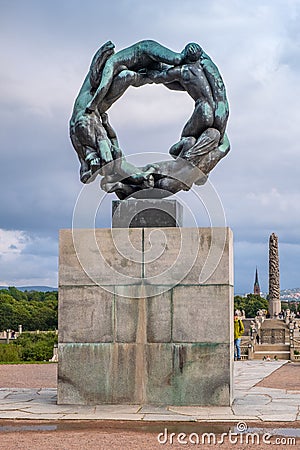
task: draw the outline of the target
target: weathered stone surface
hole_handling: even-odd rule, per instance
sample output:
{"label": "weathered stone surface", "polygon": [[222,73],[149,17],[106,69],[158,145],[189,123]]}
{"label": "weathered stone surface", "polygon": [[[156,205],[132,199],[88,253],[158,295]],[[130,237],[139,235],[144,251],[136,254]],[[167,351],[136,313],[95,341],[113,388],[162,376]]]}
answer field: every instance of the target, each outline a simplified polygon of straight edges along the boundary
{"label": "weathered stone surface", "polygon": [[135,228],[158,227],[183,227],[183,209],[181,204],[177,200],[171,199],[132,199],[119,201],[117,200],[112,202],[112,227],[117,228]]}
{"label": "weathered stone surface", "polygon": [[[59,370],[58,403],[93,404],[114,403],[170,405],[230,405],[232,396],[233,344],[232,322],[233,312],[233,289],[232,234],[229,229],[197,229],[163,228],[159,229],[129,229],[114,229],[117,245],[113,241],[110,230],[95,230],[96,241],[104,251],[107,267],[99,261],[99,251],[92,247],[92,241],[91,230],[78,230],[76,250],[91,260],[88,264],[96,281],[88,277],[77,258],[70,229],[61,233],[59,312]],[[205,278],[204,283],[199,282],[199,276],[204,266]],[[127,250],[129,236],[135,248]],[[119,275],[113,276],[115,268]]]}
{"label": "weathered stone surface", "polygon": [[147,310],[145,290],[143,285],[136,286],[115,286],[115,310],[116,342],[125,342],[146,343],[146,308]]}
{"label": "weathered stone surface", "polygon": [[70,343],[80,343],[113,342],[114,338],[113,327],[113,294],[97,286],[78,286],[76,287],[62,287],[59,291],[59,342]]}
{"label": "weathered stone surface", "polygon": [[214,405],[225,406],[230,404],[232,400],[232,391],[230,385],[232,365],[228,357],[230,350],[230,344],[204,343],[198,343],[196,344],[149,344],[147,347],[147,401],[151,404],[194,405]]}
{"label": "weathered stone surface", "polygon": [[227,228],[166,228],[162,229],[145,229],[144,234],[144,247],[145,251],[144,258],[144,267],[145,278],[148,283],[159,285],[194,284],[228,284],[233,285],[233,239],[231,230]]}
{"label": "weathered stone surface", "polygon": [[106,403],[111,404],[134,403],[134,398],[137,397],[136,392],[136,346],[132,344],[59,344],[59,356],[60,360],[58,378],[58,404],[99,404]]}
{"label": "weathered stone surface", "polygon": [[191,285],[189,286],[185,285],[175,287],[173,293],[173,315],[172,338],[174,342],[191,342],[224,343],[228,342],[228,340],[233,334],[232,327],[233,307],[233,287],[226,285],[199,286]]}
{"label": "weathered stone surface", "polygon": [[142,230],[138,229],[133,230],[119,229],[75,229],[73,230],[60,230],[60,237],[59,281],[59,286],[90,285],[129,285],[141,282],[142,270]]}
{"label": "weathered stone surface", "polygon": [[172,302],[171,304],[172,291],[170,290],[159,295],[147,298],[147,341],[150,343],[160,343],[171,342],[172,326],[171,320],[172,316]]}
{"label": "weathered stone surface", "polygon": [[82,404],[109,403],[112,395],[112,384],[110,367],[112,363],[113,355],[113,344],[73,344],[59,344],[58,348],[59,352],[58,379],[58,404]]}
{"label": "weathered stone surface", "polygon": [[165,404],[180,405],[229,405],[231,401],[230,376],[231,366],[228,358],[229,344],[210,344],[206,343],[186,344],[59,344],[59,355],[61,362],[59,369],[58,404],[133,404],[140,403],[161,405]]}
{"label": "weathered stone surface", "polygon": [[116,335],[116,342],[124,342],[131,343],[136,342],[137,333],[137,329],[139,309],[139,303],[140,299],[130,298],[116,297],[115,302],[115,313]]}
{"label": "weathered stone surface", "polygon": [[233,285],[233,277],[232,232],[227,228],[163,228],[145,229],[143,234],[141,229],[117,229],[72,230],[60,230],[60,246],[59,279],[60,286],[87,285],[127,285],[138,284],[144,279],[147,284],[174,286],[179,283],[184,284],[198,284],[199,282],[207,284],[228,284]]}

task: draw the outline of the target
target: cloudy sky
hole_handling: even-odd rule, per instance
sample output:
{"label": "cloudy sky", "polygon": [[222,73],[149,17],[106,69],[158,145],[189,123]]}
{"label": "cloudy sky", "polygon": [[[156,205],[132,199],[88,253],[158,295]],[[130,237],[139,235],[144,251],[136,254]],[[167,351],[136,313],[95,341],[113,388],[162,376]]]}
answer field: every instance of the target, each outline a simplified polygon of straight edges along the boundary
{"label": "cloudy sky", "polygon": [[[0,193],[1,216],[0,229],[0,285],[42,285],[57,286],[58,229],[71,227],[73,208],[82,187],[78,175],[78,160],[68,138],[68,123],[74,100],[86,74],[93,54],[106,40],[113,40],[117,50],[143,39],[153,39],[178,52],[190,41],[198,42],[217,64],[225,81],[230,107],[228,130],[232,148],[230,153],[213,171],[209,179],[220,198],[224,208],[227,224],[233,229],[235,242],[235,292],[250,292],[253,288],[255,267],[258,266],[261,288],[268,291],[268,238],[273,231],[280,237],[281,288],[299,287],[300,231],[300,194],[299,189],[300,169],[299,127],[300,69],[300,2],[296,0],[176,0],[143,2],[138,0],[117,0],[110,2],[99,0],[0,0],[0,40],[1,58],[0,81],[1,188]],[[168,149],[177,139],[194,106],[185,93],[169,91],[161,86],[147,86],[139,89],[131,88],[111,109],[110,116],[125,154],[159,152],[167,155]],[[115,196],[110,194],[106,209],[98,220],[98,226],[109,227],[110,202]],[[202,224],[200,211],[197,220]]]}

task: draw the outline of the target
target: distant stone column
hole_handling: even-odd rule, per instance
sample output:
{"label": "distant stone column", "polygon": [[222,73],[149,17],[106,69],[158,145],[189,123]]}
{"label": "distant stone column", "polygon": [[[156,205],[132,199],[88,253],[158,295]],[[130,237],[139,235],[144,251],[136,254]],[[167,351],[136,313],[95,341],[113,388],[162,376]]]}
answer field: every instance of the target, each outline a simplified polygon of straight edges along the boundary
{"label": "distant stone column", "polygon": [[280,282],[279,265],[278,242],[278,237],[273,233],[272,233],[269,240],[269,311],[271,317],[277,317],[281,310],[280,293]]}

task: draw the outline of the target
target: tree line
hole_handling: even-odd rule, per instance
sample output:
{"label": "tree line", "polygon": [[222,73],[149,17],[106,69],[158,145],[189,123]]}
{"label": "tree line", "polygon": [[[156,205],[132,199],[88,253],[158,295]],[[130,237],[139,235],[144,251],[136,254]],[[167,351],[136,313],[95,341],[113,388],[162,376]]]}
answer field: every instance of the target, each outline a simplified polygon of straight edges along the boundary
{"label": "tree line", "polygon": [[57,343],[57,332],[53,331],[47,331],[49,332],[36,333],[25,332],[19,335],[17,339],[11,340],[9,344],[5,343],[0,344],[0,363],[19,363],[31,361],[49,361],[53,355],[53,348]]}
{"label": "tree line", "polygon": [[[264,309],[268,311],[269,305],[268,300],[258,295],[253,294],[249,294],[245,297],[237,296],[234,297],[234,310],[244,310],[247,318],[254,318],[259,310]],[[298,310],[300,313],[300,303],[297,310],[297,302],[281,302],[281,307],[283,311],[288,308],[292,311],[296,313]]]}
{"label": "tree line", "polygon": [[268,310],[269,305],[268,304],[268,300],[267,300],[262,297],[258,295],[253,294],[249,294],[245,297],[237,296],[234,297],[234,309],[237,310],[244,310],[245,312],[245,316],[248,318],[253,318],[257,315],[257,311],[258,311],[262,309]]}
{"label": "tree line", "polygon": [[0,289],[0,332],[9,329],[17,331],[20,324],[24,331],[44,330],[44,331],[57,329],[58,292],[54,291],[41,292],[37,291],[25,291],[23,292],[14,287],[10,287],[6,289]]}

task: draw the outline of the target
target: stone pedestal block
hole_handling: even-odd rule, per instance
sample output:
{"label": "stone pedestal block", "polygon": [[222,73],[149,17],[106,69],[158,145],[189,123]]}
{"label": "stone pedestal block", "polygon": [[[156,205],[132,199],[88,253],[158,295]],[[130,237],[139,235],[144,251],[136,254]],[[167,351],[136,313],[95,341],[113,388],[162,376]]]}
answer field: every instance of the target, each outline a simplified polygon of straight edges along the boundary
{"label": "stone pedestal block", "polygon": [[115,228],[137,228],[170,227],[182,227],[183,223],[183,207],[178,201],[173,199],[169,200],[165,199],[132,199],[120,201],[116,200],[112,202],[112,226]]}
{"label": "stone pedestal block", "polygon": [[118,404],[191,405],[230,405],[232,400],[233,342],[232,322],[233,316],[233,252],[232,234],[229,228],[133,228],[129,229],[64,230],[60,232],[59,297],[59,353],[58,376],[58,404]]}

